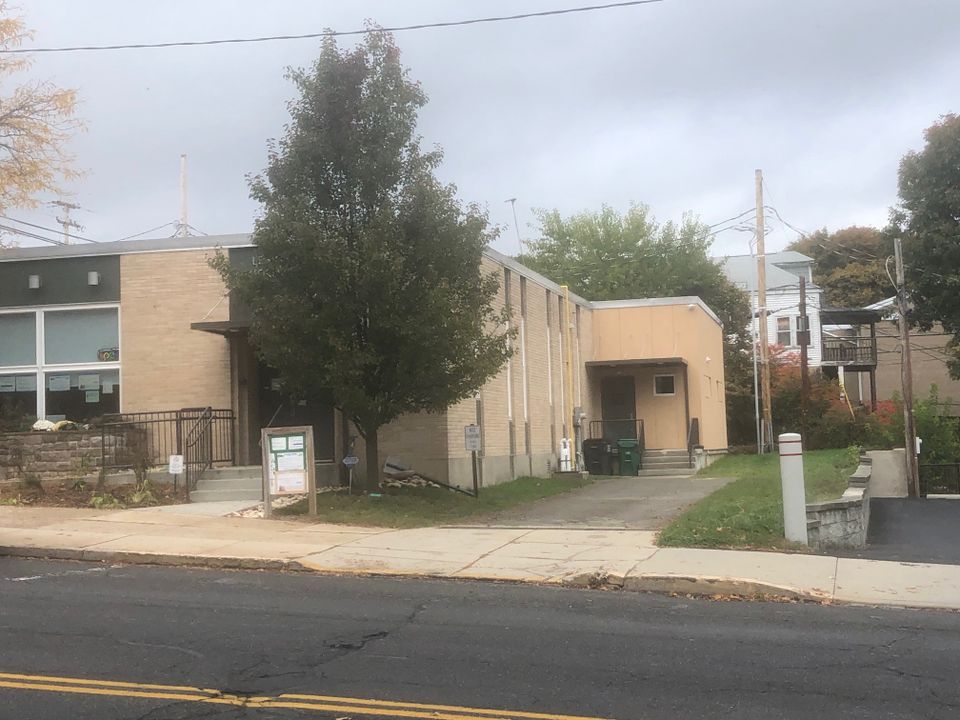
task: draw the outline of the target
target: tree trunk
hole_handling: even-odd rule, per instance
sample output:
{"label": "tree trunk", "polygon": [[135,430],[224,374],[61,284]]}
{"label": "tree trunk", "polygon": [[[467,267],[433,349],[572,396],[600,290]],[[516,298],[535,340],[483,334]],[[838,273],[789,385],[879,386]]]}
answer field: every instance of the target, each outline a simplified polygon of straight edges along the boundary
{"label": "tree trunk", "polygon": [[381,466],[379,462],[378,441],[378,428],[372,429],[365,429],[365,451],[366,473],[366,480],[364,484],[364,490],[368,493],[380,493]]}

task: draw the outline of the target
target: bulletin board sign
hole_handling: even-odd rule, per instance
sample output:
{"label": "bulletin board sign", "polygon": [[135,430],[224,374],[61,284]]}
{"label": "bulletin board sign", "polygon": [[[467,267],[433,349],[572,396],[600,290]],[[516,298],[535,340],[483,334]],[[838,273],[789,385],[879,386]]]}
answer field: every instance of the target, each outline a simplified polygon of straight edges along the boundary
{"label": "bulletin board sign", "polygon": [[309,513],[316,516],[316,485],[312,426],[261,428],[264,510],[264,517],[271,517],[271,497],[304,493],[308,494]]}

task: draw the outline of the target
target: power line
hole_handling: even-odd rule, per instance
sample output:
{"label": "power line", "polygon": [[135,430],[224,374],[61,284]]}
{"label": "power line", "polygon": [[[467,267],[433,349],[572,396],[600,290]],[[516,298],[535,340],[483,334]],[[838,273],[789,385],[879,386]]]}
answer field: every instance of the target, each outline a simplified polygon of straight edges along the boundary
{"label": "power line", "polygon": [[66,244],[61,241],[49,238],[35,233],[11,226],[0,224],[0,230],[4,230],[28,238],[40,240],[55,245],[63,246]]}
{"label": "power line", "polygon": [[[55,229],[21,220],[0,214],[0,218],[33,228],[56,233],[60,233],[60,230]],[[97,243],[98,241],[75,234],[70,234],[70,238],[85,241],[91,243]]]}
{"label": "power line", "polygon": [[741,218],[746,215],[755,213],[755,208],[751,208],[746,210],[735,216],[707,226],[708,229],[712,229],[720,226],[732,221],[737,220]]}
{"label": "power line", "polygon": [[141,43],[30,48],[18,48],[0,51],[0,54],[56,53],[84,51],[100,51],[134,49],[150,49],[254,43],[320,38],[353,36],[384,32],[400,32],[426,29],[456,27],[518,20],[606,10],[658,3],[664,0],[630,0],[628,1],[499,16],[494,16],[453,21],[426,23],[388,27],[374,27],[345,31],[335,31],[329,30],[318,32],[299,34],[193,41],[179,41],[155,43]]}

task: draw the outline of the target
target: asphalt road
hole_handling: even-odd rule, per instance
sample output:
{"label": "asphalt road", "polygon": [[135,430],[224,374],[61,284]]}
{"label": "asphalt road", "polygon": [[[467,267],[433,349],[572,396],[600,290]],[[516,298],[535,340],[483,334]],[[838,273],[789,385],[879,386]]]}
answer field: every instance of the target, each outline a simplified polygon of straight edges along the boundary
{"label": "asphalt road", "polygon": [[543,499],[514,510],[506,511],[494,517],[490,524],[505,526],[520,526],[608,527],[647,530],[659,530],[686,508],[729,482],[732,478],[709,478],[676,476],[648,477],[602,477],[584,488]]}
{"label": "asphalt road", "polygon": [[0,558],[0,718],[180,719],[185,718],[432,718],[439,720],[518,718],[517,714],[468,711],[463,707],[540,713],[519,718],[555,718],[570,715],[628,720],[702,718],[951,718],[960,716],[957,659],[960,655],[960,614],[938,612],[768,603],[717,602],[627,593],[474,583],[103,566]]}
{"label": "asphalt road", "polygon": [[[944,499],[875,498],[871,502],[870,525],[867,546],[861,549],[839,551],[843,556],[895,561],[946,564],[960,564],[960,501]],[[839,554],[833,551],[826,551],[830,554]]]}

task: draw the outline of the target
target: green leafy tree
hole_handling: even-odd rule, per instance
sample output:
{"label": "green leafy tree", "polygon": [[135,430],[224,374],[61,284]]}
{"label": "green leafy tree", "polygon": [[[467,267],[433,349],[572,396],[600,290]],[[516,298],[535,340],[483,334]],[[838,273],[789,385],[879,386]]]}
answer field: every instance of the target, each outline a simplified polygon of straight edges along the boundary
{"label": "green leafy tree", "polygon": [[813,279],[815,284],[823,289],[827,306],[835,307],[863,307],[889,297],[895,293],[884,268],[884,262],[893,252],[893,240],[890,233],[872,227],[852,226],[831,233],[823,229],[792,243],[787,249],[797,251],[814,259]]}
{"label": "green leafy tree", "polygon": [[697,295],[719,316],[727,334],[724,353],[725,373],[727,379],[728,421],[731,436],[750,435],[752,431],[752,368],[750,352],[750,307],[747,295],[728,280],[717,263],[708,256],[711,243],[709,228],[688,215],[679,223],[658,223],[645,205],[634,204],[623,214],[606,205],[598,212],[585,212],[566,218],[557,211],[539,211],[541,239],[531,243],[530,254],[519,258],[522,262],[556,281],[569,285],[574,292],[592,300]]}
{"label": "green leafy tree", "polygon": [[409,411],[440,411],[474,393],[500,369],[510,354],[504,315],[493,308],[500,280],[480,270],[482,254],[491,239],[486,216],[473,206],[463,208],[455,198],[455,187],[440,183],[433,173],[442,158],[439,151],[422,152],[415,128],[419,109],[426,103],[425,94],[402,67],[398,50],[389,33],[373,32],[356,49],[341,50],[333,39],[327,39],[311,71],[290,71],[300,97],[290,103],[291,121],[282,140],[270,144],[268,169],[251,182],[252,194],[263,206],[253,234],[259,257],[251,270],[235,268],[222,255],[214,262],[228,284],[252,310],[251,336],[262,358],[279,371],[284,388],[300,398],[330,398],[351,418],[365,442],[367,491],[375,490],[381,480],[377,433],[382,426]]}
{"label": "green leafy tree", "polygon": [[938,321],[946,331],[954,335],[949,347],[955,355],[949,364],[952,377],[960,379],[960,357],[956,354],[960,343],[960,116],[950,114],[924,131],[926,143],[922,150],[910,152],[902,159],[899,170],[899,188],[900,204],[893,214],[893,225],[902,237],[907,270],[908,286],[912,303],[911,320],[927,331]]}

